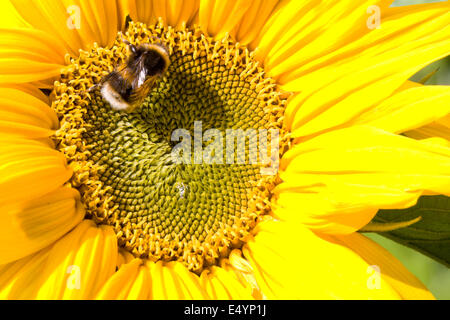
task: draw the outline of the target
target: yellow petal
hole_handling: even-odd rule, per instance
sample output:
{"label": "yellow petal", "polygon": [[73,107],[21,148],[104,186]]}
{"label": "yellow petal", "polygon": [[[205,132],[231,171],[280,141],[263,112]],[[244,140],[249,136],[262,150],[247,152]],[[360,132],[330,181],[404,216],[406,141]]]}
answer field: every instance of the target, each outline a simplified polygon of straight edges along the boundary
{"label": "yellow petal", "polygon": [[[87,0],[63,0],[64,7],[66,8],[66,14],[64,15],[66,28],[70,18],[69,17],[69,11],[73,18],[72,22],[81,40],[81,45],[75,48],[88,48],[95,42],[104,47],[110,46],[116,37],[119,30],[118,19],[119,13],[116,1],[100,0],[91,1]],[[77,20],[79,18],[80,25],[77,25]]]}
{"label": "yellow petal", "polygon": [[21,18],[21,17],[10,1],[1,1],[0,4],[0,28],[28,27],[27,23]]}
{"label": "yellow petal", "polygon": [[434,299],[433,295],[429,292],[423,284],[413,275],[393,256],[386,250],[368,238],[358,233],[345,236],[336,236],[335,239],[349,248],[364,259],[368,264],[380,270],[381,275],[398,294],[404,299],[419,300],[430,299]]}
{"label": "yellow petal", "polygon": [[150,273],[152,281],[152,286],[150,295],[150,299],[159,300],[188,300],[207,299],[208,297],[201,285],[199,277],[193,273],[188,271],[181,263],[177,262],[163,263],[160,261],[156,263],[150,262],[146,263]]}
{"label": "yellow petal", "polygon": [[32,94],[13,88],[0,88],[0,133],[3,136],[12,136],[28,138],[43,138],[51,136],[58,127],[59,123],[55,113],[46,103],[42,101],[43,98],[33,91],[33,87],[27,86]]}
{"label": "yellow petal", "polygon": [[248,45],[252,51],[256,48],[250,44],[253,41],[258,37],[264,25],[273,12],[275,12],[277,7],[283,1],[279,0],[271,0],[267,1],[263,0],[255,0],[253,1],[248,1],[251,3],[243,18],[239,22],[231,33],[232,36],[240,43],[244,45]]}
{"label": "yellow petal", "polygon": [[295,71],[299,67],[333,52],[351,42],[370,32],[365,22],[369,17],[367,10],[370,6],[377,5],[382,10],[388,6],[390,1],[353,1],[349,0],[339,1],[310,1],[287,1],[269,20],[261,32],[256,44],[258,48],[257,57],[265,63],[266,68],[274,77],[279,77],[281,69],[272,73],[273,68],[284,68],[288,62],[292,67],[291,72]]}
{"label": "yellow petal", "polygon": [[66,236],[54,244],[49,253],[45,268],[41,276],[43,282],[38,292],[37,299],[93,299],[109,277],[114,273],[116,266],[118,248],[115,234],[112,228],[108,226],[96,226],[91,220],[85,220]]}
{"label": "yellow petal", "polygon": [[42,282],[40,276],[45,268],[45,264],[48,258],[49,248],[47,248],[32,255],[17,261],[4,265],[0,265],[0,300],[13,300],[34,299],[36,296]]}
{"label": "yellow petal", "polygon": [[289,84],[283,87],[288,90],[301,91],[289,104],[286,114],[286,123],[296,136],[310,136],[339,127],[346,126],[363,113],[373,108],[390,96],[415,73],[426,65],[450,53],[450,27],[447,22],[450,17],[449,3],[426,6],[427,10],[417,11],[411,10],[410,14],[390,17],[383,21],[382,28],[373,30],[368,34],[345,47],[332,53],[313,65],[305,64],[301,66],[302,71],[290,72],[297,69],[290,65],[286,67],[290,74],[280,82]]}
{"label": "yellow petal", "polygon": [[[437,43],[448,39],[448,26],[449,2],[436,3],[418,7],[404,7],[396,14],[385,17],[384,12],[392,1],[353,1],[349,5],[348,1],[338,1],[331,9],[329,4],[319,4],[321,10],[328,11],[324,17],[317,12],[308,12],[311,17],[321,15],[316,24],[323,23],[318,26],[321,30],[311,42],[306,42],[300,35],[294,33],[294,37],[288,38],[290,46],[277,41],[277,45],[271,48],[278,56],[270,56],[273,66],[267,65],[270,74],[276,76],[286,89],[300,91],[315,85],[324,87],[345,75],[350,75],[364,68],[374,67],[376,69],[375,65],[399,56],[411,54],[410,50],[419,50],[433,42]],[[369,29],[367,25],[370,17],[367,9],[373,5],[380,6],[382,18],[380,28]],[[310,83],[311,79],[318,80],[324,72],[331,70],[336,71],[327,77],[322,79],[322,83]],[[424,57],[416,57],[411,63],[422,62]],[[335,14],[331,21],[325,21],[327,14]],[[341,38],[337,37],[339,28],[345,33]],[[357,19],[348,25],[344,25],[351,20],[352,16]],[[312,31],[309,26],[303,32]],[[324,45],[327,41],[331,41],[332,45]],[[336,41],[341,43],[335,47]],[[333,10],[343,10],[338,13]],[[331,24],[335,28],[328,28]],[[281,24],[286,25],[288,21]],[[352,14],[348,13],[353,9]],[[317,44],[322,43],[322,47]]]}
{"label": "yellow petal", "polygon": [[[147,275],[149,274],[141,259],[135,259],[123,265],[104,285],[96,297],[96,299],[107,300],[120,300],[131,299],[130,294],[132,292],[135,299],[148,299],[148,297],[151,285],[151,280]],[[146,278],[147,281],[141,281]]]}
{"label": "yellow petal", "polygon": [[121,0],[120,2],[123,7],[123,10],[129,13],[130,17],[135,21],[137,21],[149,24],[155,22],[155,18],[152,14],[152,1],[146,0]]}
{"label": "yellow petal", "polygon": [[1,86],[4,88],[16,89],[22,91],[31,95],[45,103],[45,104],[50,105],[50,101],[49,97],[40,90],[38,86],[31,84],[5,84]]}
{"label": "yellow petal", "polygon": [[133,0],[131,1],[127,1],[124,5],[130,16],[135,21],[142,22],[148,24],[153,24],[157,22],[160,17],[167,26],[179,27],[184,23],[189,26],[198,12],[200,0],[168,0],[164,1],[154,0]]}
{"label": "yellow petal", "polygon": [[16,138],[2,138],[0,141],[0,203],[5,205],[24,200],[32,200],[50,193],[63,185],[72,176],[72,171],[67,165],[64,156],[59,152],[49,147],[48,145],[41,142]]}
{"label": "yellow petal", "polygon": [[44,248],[63,236],[78,224],[83,219],[85,212],[78,192],[74,189],[66,187],[61,187],[53,192],[34,200],[28,201],[24,201],[0,207],[0,218],[2,222],[0,226],[0,263],[5,264],[19,259]]}
{"label": "yellow petal", "polygon": [[118,5],[116,1],[102,0],[48,0],[38,1],[16,0],[10,0],[17,11],[26,22],[35,29],[41,30],[57,39],[56,43],[61,43],[67,52],[74,56],[78,56],[78,49],[88,49],[95,41],[101,46],[108,46],[113,42],[119,30],[119,22],[118,17],[120,14]]}
{"label": "yellow petal", "polygon": [[163,2],[156,0],[152,0],[153,8],[153,17],[161,17],[166,24],[172,26],[180,26],[184,23],[189,24],[197,13],[199,8],[199,0],[168,0]]}
{"label": "yellow petal", "polygon": [[352,124],[367,124],[394,133],[400,133],[418,128],[440,119],[450,113],[450,87],[446,86],[422,86],[401,91],[395,94],[372,109],[359,116]]}
{"label": "yellow petal", "polygon": [[250,7],[252,1],[240,0],[200,0],[199,19],[199,24],[207,34],[218,39],[224,37],[226,33],[230,33],[233,28],[240,22],[246,12]]}
{"label": "yellow petal", "polygon": [[131,287],[126,298],[128,300],[141,300],[148,299],[150,294],[151,288],[151,281],[150,274],[145,266],[141,266],[137,275],[135,279],[132,283]]}
{"label": "yellow petal", "polygon": [[248,286],[244,286],[242,282],[237,277],[234,271],[230,268],[217,267],[213,267],[201,273],[201,278],[202,284],[210,297],[214,300],[254,300]]}
{"label": "yellow petal", "polygon": [[221,266],[227,271],[232,270],[237,278],[243,286],[247,289],[249,294],[255,299],[260,300],[265,298],[262,291],[261,291],[256,282],[253,270],[251,266],[247,260],[242,257],[242,251],[238,249],[234,249],[230,254],[227,260],[223,261]]}
{"label": "yellow petal", "polygon": [[22,83],[38,81],[45,81],[51,84],[54,78],[59,76],[65,63],[64,58],[65,49],[59,45],[58,39],[39,30],[22,28],[10,29],[0,29],[0,83]]}
{"label": "yellow petal", "polygon": [[139,300],[143,299],[166,300],[202,300],[208,298],[206,292],[200,284],[199,277],[193,273],[188,271],[180,262],[172,262],[164,263],[160,261],[156,263],[150,261],[138,259],[135,259],[130,262],[123,265],[105,285],[97,296],[98,299],[124,299]]}
{"label": "yellow petal", "polygon": [[129,3],[134,2],[135,1],[127,0],[116,0],[118,14],[117,17],[117,22],[118,30],[120,30],[124,31],[126,22],[126,17],[131,14],[130,13],[130,8]]}
{"label": "yellow petal", "polygon": [[426,139],[435,137],[439,137],[450,141],[450,115],[449,115],[432,123],[416,129],[404,133],[407,136],[416,139]]}
{"label": "yellow petal", "polygon": [[126,249],[120,248],[118,254],[118,260],[116,264],[118,269],[119,269],[123,266],[131,262],[134,258],[134,256],[128,251]]}
{"label": "yellow petal", "polygon": [[276,198],[274,212],[276,216],[283,220],[304,224],[311,228],[324,232],[337,234],[354,232],[369,223],[379,209],[400,209],[413,206],[421,195],[440,194],[450,195],[450,148],[440,145],[422,142],[396,135],[371,127],[352,127],[325,134],[295,146],[285,154],[281,162],[281,171],[280,176],[283,181],[274,191]]}
{"label": "yellow petal", "polygon": [[405,90],[413,88],[422,87],[423,85],[419,83],[412,81],[408,80],[399,87],[396,92],[400,92]]}
{"label": "yellow petal", "polygon": [[0,297],[12,299],[92,299],[110,276],[115,272],[117,256],[117,239],[111,227],[104,226],[96,227],[92,221],[85,220],[65,236],[51,246],[44,249],[31,256],[6,265],[0,266]]}
{"label": "yellow petal", "polygon": [[[342,244],[335,238],[324,236],[320,236],[301,226],[294,226],[279,222],[266,222],[258,226],[258,232],[254,238],[244,246],[243,252],[255,271],[255,276],[259,286],[269,299],[394,299],[398,299],[404,297],[397,292],[397,284],[401,283],[406,287],[421,284],[391,256],[388,257],[394,261],[391,265],[395,272],[404,273],[402,277],[388,269],[384,270],[384,259],[373,259],[368,262],[352,247],[358,247],[359,243]],[[379,258],[384,251],[372,244],[373,256]],[[371,266],[377,262],[381,272],[375,273],[376,269]],[[430,297],[430,294],[425,291],[423,297]]]}

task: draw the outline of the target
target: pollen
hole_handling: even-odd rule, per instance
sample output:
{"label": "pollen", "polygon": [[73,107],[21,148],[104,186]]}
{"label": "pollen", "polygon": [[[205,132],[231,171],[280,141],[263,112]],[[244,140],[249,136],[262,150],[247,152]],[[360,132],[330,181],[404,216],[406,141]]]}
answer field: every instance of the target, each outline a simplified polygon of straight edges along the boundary
{"label": "pollen", "polygon": [[[100,224],[112,225],[116,233],[119,245],[137,257],[158,261],[181,261],[192,271],[198,273],[211,266],[218,265],[252,236],[252,229],[271,212],[271,192],[279,180],[276,173],[268,175],[261,172],[270,165],[261,161],[249,161],[249,157],[229,163],[229,150],[214,154],[223,160],[212,163],[199,161],[176,162],[173,157],[173,150],[180,141],[174,141],[172,134],[181,128],[192,136],[192,160],[198,156],[198,147],[203,151],[213,142],[202,140],[198,146],[197,124],[201,123],[201,135],[211,129],[224,134],[229,130],[279,132],[277,154],[268,154],[272,158],[279,159],[288,147],[290,141],[283,126],[283,117],[288,94],[279,90],[274,80],[268,78],[252,52],[227,36],[219,40],[208,37],[197,27],[166,28],[161,20],[150,26],[131,22],[123,36],[119,34],[112,48],[102,48],[95,45],[90,51],[80,51],[79,58],[67,58],[70,65],[63,73],[52,94],[53,106],[60,118],[61,126],[54,137],[58,148],[65,155],[74,172],[70,183],[80,191],[89,218]],[[123,39],[135,45],[147,43],[163,43],[170,51],[170,68],[158,79],[143,104],[130,113],[114,111],[97,90],[89,90],[127,59],[128,49]],[[263,160],[259,150],[265,150],[260,139],[248,139],[241,141],[247,151],[254,145],[258,151],[257,160]],[[215,145],[226,147],[225,137],[221,142]]]}

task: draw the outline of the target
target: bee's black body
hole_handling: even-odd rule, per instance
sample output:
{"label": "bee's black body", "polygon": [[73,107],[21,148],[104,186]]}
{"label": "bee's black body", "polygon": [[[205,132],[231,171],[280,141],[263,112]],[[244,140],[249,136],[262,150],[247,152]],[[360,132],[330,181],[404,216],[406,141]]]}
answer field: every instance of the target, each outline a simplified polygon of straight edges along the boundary
{"label": "bee's black body", "polygon": [[166,71],[170,64],[168,49],[161,44],[144,44],[137,46],[128,43],[131,53],[126,63],[122,65],[103,79],[101,92],[106,101],[110,103],[111,107],[116,110],[120,110],[131,111],[143,101],[154,85],[158,77]]}

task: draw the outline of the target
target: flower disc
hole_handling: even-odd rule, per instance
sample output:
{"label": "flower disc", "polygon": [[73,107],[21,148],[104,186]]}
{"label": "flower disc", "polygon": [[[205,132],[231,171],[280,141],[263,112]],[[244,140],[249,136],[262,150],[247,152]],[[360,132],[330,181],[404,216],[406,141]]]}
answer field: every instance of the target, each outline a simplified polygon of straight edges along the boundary
{"label": "flower disc", "polygon": [[[57,135],[60,150],[65,154],[74,170],[72,184],[80,190],[89,215],[97,221],[114,226],[120,244],[136,256],[165,261],[182,261],[190,270],[199,272],[204,268],[218,263],[219,259],[228,256],[232,249],[241,247],[257,223],[268,213],[270,193],[276,183],[276,175],[264,175],[261,170],[269,165],[261,160],[268,144],[255,137],[236,141],[236,148],[229,149],[228,132],[280,132],[282,147],[287,144],[282,124],[286,95],[277,91],[274,81],[266,77],[250,52],[227,37],[217,41],[207,37],[198,29],[164,27],[160,22],[152,27],[131,23],[123,38],[136,45],[161,42],[169,48],[171,65],[165,74],[159,77],[141,106],[130,113],[115,111],[103,98],[99,90],[87,90],[100,83],[103,77],[127,60],[128,48],[120,35],[111,49],[96,47],[88,52],[81,52],[80,58],[71,60],[71,65],[55,88],[54,107],[60,116],[62,126]],[[188,153],[182,152],[183,162],[177,161],[172,155],[179,142],[191,142]],[[187,135],[182,139],[174,139],[174,133],[182,129]],[[250,150],[258,150],[257,162],[250,155]],[[239,148],[246,150],[243,157],[239,155]],[[284,153],[284,146],[276,152]]]}

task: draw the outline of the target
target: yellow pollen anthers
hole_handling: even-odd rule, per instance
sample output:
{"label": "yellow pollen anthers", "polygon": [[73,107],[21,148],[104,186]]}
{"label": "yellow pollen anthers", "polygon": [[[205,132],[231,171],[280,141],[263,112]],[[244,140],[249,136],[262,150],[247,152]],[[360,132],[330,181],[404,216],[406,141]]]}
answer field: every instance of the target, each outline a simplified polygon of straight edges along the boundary
{"label": "yellow pollen anthers", "polygon": [[[160,21],[155,25],[149,26],[132,22],[123,37],[134,45],[162,42],[170,51],[171,65],[165,74],[159,78],[142,105],[131,113],[114,111],[102,97],[99,90],[89,91],[91,87],[101,82],[102,78],[127,59],[128,49],[120,35],[111,49],[95,47],[89,51],[81,51],[78,59],[70,59],[70,65],[55,85],[53,96],[53,106],[60,118],[62,128],[55,134],[59,150],[63,152],[74,171],[71,184],[80,191],[88,216],[98,223],[114,226],[120,246],[137,257],[158,261],[182,261],[191,271],[199,273],[207,267],[220,264],[234,250],[242,247],[259,221],[270,213],[270,197],[277,180],[277,175],[261,175],[261,169],[269,165],[255,163],[227,164],[225,151],[223,163],[176,163],[170,155],[178,142],[172,141],[173,131],[185,128],[194,138],[196,123],[201,123],[203,132],[213,128],[225,134],[227,129],[254,130],[279,130],[279,157],[286,151],[289,140],[282,126],[287,94],[278,91],[275,81],[266,77],[264,71],[254,59],[253,54],[227,36],[217,41],[204,35],[198,27],[176,29],[166,26]],[[209,145],[203,140],[202,149]]]}

